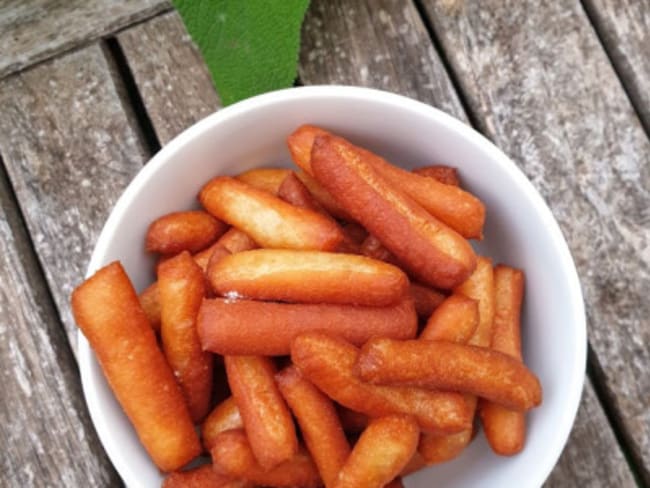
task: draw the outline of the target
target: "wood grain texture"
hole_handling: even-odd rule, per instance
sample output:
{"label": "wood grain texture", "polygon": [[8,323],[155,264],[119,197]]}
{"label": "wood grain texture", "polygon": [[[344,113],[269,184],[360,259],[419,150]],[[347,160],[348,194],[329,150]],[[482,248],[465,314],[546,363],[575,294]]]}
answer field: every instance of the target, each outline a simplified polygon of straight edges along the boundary
{"label": "wood grain texture", "polygon": [[583,0],[584,7],[591,18],[605,48],[620,77],[622,82],[640,117],[648,134],[650,134],[650,0]]}
{"label": "wood grain texture", "polygon": [[135,22],[142,20],[170,8],[169,0],[3,0],[0,5],[0,78],[57,54],[99,38]]}
{"label": "wood grain texture", "polygon": [[519,165],[548,202],[567,239],[580,275],[587,309],[590,342],[598,363],[595,367],[615,415],[624,429],[623,437],[629,441],[631,455],[641,467],[643,479],[650,484],[650,350],[649,302],[646,293],[650,286],[650,143],[581,6],[576,1],[550,2],[492,0],[487,2],[457,2],[456,8],[448,9],[433,1],[426,1],[428,16],[445,50],[469,105],[482,130]]}
{"label": "wood grain texture", "polygon": [[12,76],[0,82],[0,153],[3,158],[33,242],[73,349],[75,350],[77,329],[71,314],[69,303],[71,291],[83,278],[95,242],[113,204],[148,157],[131,116],[123,104],[109,63],[102,49],[97,45],[86,48]]}
{"label": "wood grain texture", "polygon": [[221,105],[210,75],[198,51],[192,42],[178,14],[174,11],[163,15],[124,31],[118,35],[118,41],[122,48],[159,141],[163,145],[180,132],[194,123],[217,110]]}
{"label": "wood grain texture", "polygon": [[[423,36],[415,49],[424,49],[432,54],[427,62],[432,64],[423,73],[435,73],[437,88],[433,93],[425,80],[423,87],[405,82],[411,68],[405,68],[398,63],[391,65],[393,58],[384,58],[383,43],[399,45],[399,40],[382,40],[381,31],[377,31],[369,5],[376,2],[366,2],[313,0],[308,12],[303,31],[300,72],[302,81],[306,84],[337,83],[368,86],[404,94],[441,107],[461,120],[467,119],[446,72],[434,50],[429,51],[430,40]],[[587,380],[582,406],[579,410],[575,428],[559,464],[555,467],[550,482],[554,486],[586,486],[601,482],[593,476],[612,471],[608,479],[619,480],[623,483],[631,482],[632,476],[601,407],[594,395],[591,383]],[[400,17],[413,9],[413,5],[396,2],[380,2],[384,18]],[[376,74],[371,78],[360,77],[358,66],[371,65],[377,56],[382,56],[382,63],[375,66]],[[592,444],[604,447],[601,455],[585,456],[581,454],[584,449],[591,449]],[[405,46],[400,55],[407,59],[415,57]],[[350,11],[358,13],[350,22],[342,20],[343,14],[352,15]],[[337,52],[353,53],[353,63],[348,56],[336,55]],[[500,75],[506,80],[510,75],[505,67]],[[454,11],[454,5],[445,2],[444,9]],[[388,78],[383,77],[382,72],[392,73]],[[407,74],[399,75],[404,69]]]}
{"label": "wood grain texture", "polygon": [[426,30],[418,11],[412,3],[396,0],[360,1],[339,0],[331,1],[313,0],[310,5],[303,27],[299,71],[299,77],[304,84],[345,84],[377,88],[411,97],[432,105],[466,122],[466,118],[451,82]]}
{"label": "wood grain texture", "polygon": [[20,487],[71,486],[114,486],[119,484],[119,478],[107,458],[94,431],[84,403],[75,362],[29,241],[4,171],[0,167],[0,364],[2,388],[0,399],[0,473],[0,485]]}
{"label": "wood grain texture", "polygon": [[586,380],[581,403],[573,428],[566,446],[555,468],[545,483],[544,488],[558,488],[586,486],[590,488],[607,488],[611,487],[632,488],[637,486],[635,480],[617,443],[593,388],[591,381]]}

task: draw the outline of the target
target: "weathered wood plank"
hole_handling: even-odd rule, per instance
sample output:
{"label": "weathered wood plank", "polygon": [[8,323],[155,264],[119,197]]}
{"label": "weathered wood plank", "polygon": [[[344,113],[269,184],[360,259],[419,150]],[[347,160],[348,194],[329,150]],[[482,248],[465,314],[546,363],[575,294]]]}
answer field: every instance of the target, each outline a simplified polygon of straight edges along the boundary
{"label": "weathered wood plank", "polygon": [[0,4],[0,78],[57,54],[99,38],[135,22],[145,19],[170,8],[169,0],[3,0]]}
{"label": "weathered wood plank", "polygon": [[99,45],[94,45],[12,76],[0,82],[0,150],[37,252],[73,350],[76,345],[77,330],[70,312],[69,299],[72,289],[82,280],[94,244],[113,204],[148,157],[136,127],[118,94],[109,63]]}
{"label": "weathered wood plank", "polygon": [[618,445],[593,388],[591,381],[587,380],[585,384],[582,400],[571,435],[557,465],[545,483],[545,488],[558,488],[586,486],[593,488],[607,488],[611,487],[630,488],[637,486],[634,478]]}
{"label": "weathered wood plank", "polygon": [[[381,2],[375,12],[370,8],[375,2],[329,1],[313,1],[308,13],[303,31],[300,73],[304,84],[335,83],[370,86],[408,95],[440,107],[462,120],[467,119],[450,82],[447,74],[429,40],[425,34],[421,34],[416,47],[392,38],[389,42],[382,38],[381,31],[375,30],[377,24],[375,16],[381,16],[387,25],[402,25],[403,16],[413,16],[413,6],[402,2]],[[591,384],[587,379],[583,401],[569,443],[549,482],[553,486],[585,486],[610,480],[619,480],[626,487],[632,482],[632,476],[600,405],[594,396]],[[430,55],[422,64],[429,63],[426,69],[417,68],[421,75],[435,77],[434,81],[420,80],[418,85],[412,86],[407,79],[412,68],[406,68],[396,59],[420,59],[412,53],[414,49],[427,51]],[[371,65],[377,58],[382,62],[374,67],[374,75],[370,78],[361,76],[358,67]],[[590,456],[580,455],[584,449],[592,449],[592,445],[603,446],[603,450]],[[387,46],[401,45],[403,50],[393,57],[387,56]],[[397,29],[397,37],[406,35],[407,28]],[[613,473],[601,480],[595,479],[604,472]],[[421,26],[420,21],[416,19],[407,21]],[[350,16],[348,21],[340,21],[345,15]],[[431,83],[438,87],[433,92],[430,88]],[[392,74],[387,78],[383,77],[384,72]],[[507,71],[503,71],[501,76],[508,77]],[[419,32],[425,31],[422,27],[416,27]],[[342,52],[347,56],[336,55]]]}
{"label": "weathered wood plank", "polygon": [[16,204],[11,197],[11,191],[4,170],[0,167],[0,369],[2,373],[2,392],[0,403],[0,472],[3,486],[20,486],[41,487],[57,485],[70,486],[117,486],[120,481],[104,452],[94,431],[84,403],[76,365],[30,244]]}
{"label": "weathered wood plank", "polygon": [[372,87],[402,94],[430,104],[466,122],[467,120],[451,83],[417,11],[412,3],[387,0],[353,2],[355,1],[313,1],[308,11],[303,28],[299,73],[301,81],[306,84],[345,84]]}
{"label": "weathered wood plank", "polygon": [[592,20],[597,31],[637,111],[641,118],[647,132],[650,133],[650,0],[583,0],[584,7]]}
{"label": "weathered wood plank", "polygon": [[174,11],[150,20],[119,34],[117,38],[126,58],[155,131],[161,144],[165,144],[180,132],[194,123],[217,110],[221,105],[210,75],[198,51],[192,42],[177,12]]}
{"label": "weathered wood plank", "polygon": [[[439,2],[425,1],[428,16],[454,70],[470,107],[482,130],[519,164],[547,200],[567,239],[580,274],[587,308],[591,344],[600,367],[606,393],[630,443],[632,456],[640,466],[645,482],[650,483],[650,351],[649,300],[650,278],[650,143],[583,10],[577,1],[553,2],[507,2],[494,0],[486,2],[456,2],[455,8],[446,8]],[[590,441],[581,448],[592,449]]]}

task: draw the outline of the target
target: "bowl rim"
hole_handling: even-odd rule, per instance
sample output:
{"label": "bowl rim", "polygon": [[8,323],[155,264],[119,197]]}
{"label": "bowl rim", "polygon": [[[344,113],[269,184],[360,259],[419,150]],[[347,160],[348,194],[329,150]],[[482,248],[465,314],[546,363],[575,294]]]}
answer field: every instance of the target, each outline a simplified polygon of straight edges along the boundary
{"label": "bowl rim", "polygon": [[[165,145],[143,166],[118,199],[110,213],[97,240],[86,271],[87,278],[105,264],[109,239],[134,198],[158,168],[193,140],[214,127],[240,115],[263,107],[288,101],[315,98],[331,98],[379,102],[422,114],[434,119],[462,137],[470,140],[513,177],[516,183],[525,188],[531,203],[536,209],[558,251],[561,268],[565,270],[570,297],[574,338],[577,347],[568,371],[570,380],[567,408],[556,424],[556,435],[538,463],[544,466],[532,480],[534,486],[541,486],[555,466],[570,434],[579,407],[585,380],[587,344],[587,334],[584,302],[578,274],[567,243],[556,220],[543,198],[523,172],[509,157],[482,134],[454,117],[432,106],[404,96],[372,88],[338,85],[315,85],[313,86],[288,88],[255,96],[218,110],[187,128]],[[83,393],[94,427],[111,462],[128,487],[137,483],[138,475],[124,457],[115,455],[121,449],[111,436],[111,428],[100,413],[102,406],[98,399],[97,386],[91,373],[91,364],[95,356],[82,332],[77,330],[77,352]]]}

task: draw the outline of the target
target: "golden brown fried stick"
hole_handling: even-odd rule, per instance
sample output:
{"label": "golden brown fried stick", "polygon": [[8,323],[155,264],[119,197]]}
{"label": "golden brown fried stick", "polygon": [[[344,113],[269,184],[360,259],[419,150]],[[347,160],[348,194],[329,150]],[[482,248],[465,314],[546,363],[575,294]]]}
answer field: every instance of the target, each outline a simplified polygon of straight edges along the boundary
{"label": "golden brown fried stick", "polygon": [[[377,155],[362,148],[355,147],[381,176],[389,180],[392,185],[399,188],[432,215],[466,238],[482,238],[482,230],[485,218],[485,207],[479,199],[458,187],[441,183],[435,179],[409,172],[393,165]],[[300,127],[288,137],[287,142],[294,162],[308,173],[315,175],[312,165],[313,151],[313,143],[317,137],[335,136],[320,128],[307,125]],[[336,197],[336,193],[324,186],[332,195]]]}
{"label": "golden brown fried stick", "polygon": [[417,318],[411,297],[405,296],[398,304],[387,307],[364,307],[348,305],[324,304],[295,304],[264,302],[231,298],[227,299],[205,299],[201,307],[197,322],[199,335],[204,349],[220,354],[252,354],[274,356],[289,354],[292,340],[301,333],[311,331],[325,331],[346,339],[356,345],[360,345],[373,336],[401,338],[413,338],[417,331]]}
{"label": "golden brown fried stick", "polygon": [[330,488],[334,485],[340,471],[350,453],[350,448],[335,408],[331,400],[306,379],[302,375],[296,367],[291,365],[276,375],[276,381],[281,392],[298,421],[306,446],[318,468],[321,477],[326,487]]}
{"label": "golden brown fried stick", "polygon": [[262,247],[313,250],[333,250],[339,245],[343,237],[340,228],[322,215],[310,210],[294,206],[266,192],[229,177],[217,177],[206,184],[200,192],[199,198],[203,206],[212,214],[246,233]]}
{"label": "golden brown fried stick", "polygon": [[381,488],[390,483],[402,470],[413,456],[417,446],[419,434],[418,424],[412,417],[405,415],[389,415],[371,420],[368,426],[361,435],[339,475],[337,482],[334,486],[338,488]]}
{"label": "golden brown fried stick", "polygon": [[205,293],[205,279],[202,271],[188,252],[184,252],[162,263],[158,269],[158,286],[161,309],[161,336],[164,353],[177,379],[186,398],[193,421],[200,422],[208,412],[212,389],[212,381],[213,359],[212,354],[203,351],[196,331],[196,317]]}
{"label": "golden brown fried stick", "polygon": [[312,251],[303,251],[268,249],[259,249],[226,256],[209,269],[208,277],[215,292],[223,296],[238,296],[260,300],[271,300],[300,303],[348,304],[379,307],[392,305],[400,301],[408,290],[408,277],[398,268],[386,263],[358,255]]}
{"label": "golden brown fried stick", "polygon": [[[520,331],[520,314],[524,288],[524,276],[522,271],[507,266],[499,265],[494,270],[495,298],[495,308],[494,327],[491,348],[509,355],[517,360],[522,362]],[[487,439],[494,452],[501,455],[512,455],[521,451],[524,446],[526,429],[524,412],[508,409],[492,402],[481,400],[479,404],[479,413]]]}
{"label": "golden brown fried stick", "polygon": [[505,354],[490,349],[441,341],[423,341],[419,340],[399,341],[382,338],[375,338],[370,340],[362,347],[355,369],[363,380],[376,384],[425,387],[438,390],[455,391],[476,395],[513,409],[527,410],[541,404],[542,392],[538,378],[520,362]]}
{"label": "golden brown fried stick", "polygon": [[[479,318],[478,303],[474,300],[459,294],[454,294],[447,298],[434,312],[428,321],[427,325],[420,335],[419,340],[441,340],[465,344],[471,338],[477,327]],[[420,459],[427,464],[436,464],[448,461],[458,456],[469,443],[472,437],[472,427],[458,433],[444,436],[425,434],[421,436],[418,448]],[[476,408],[476,397],[469,395],[465,395],[465,403],[472,413]]]}
{"label": "golden brown fried stick", "polygon": [[388,387],[368,384],[360,380],[353,372],[359,349],[341,339],[320,333],[311,333],[298,336],[293,342],[291,354],[294,363],[306,377],[320,389],[338,403],[356,411],[375,417],[397,413],[413,415],[423,430],[438,433],[453,433],[470,427],[472,420],[464,410],[463,396],[455,393],[435,392],[411,387]]}
{"label": "golden brown fried stick", "polygon": [[211,451],[215,470],[219,473],[236,478],[244,478],[258,486],[291,488],[295,487],[310,488],[317,488],[320,484],[320,479],[317,469],[308,453],[301,447],[292,458],[270,469],[263,468],[257,461],[251,449],[248,439],[242,430],[230,430],[222,433],[218,436]]}
{"label": "golden brown fried stick", "polygon": [[470,275],[477,262],[472,248],[464,238],[428,213],[416,203],[381,176],[367,160],[367,156],[345,140],[331,136],[318,136],[314,142],[312,154],[311,167],[317,179],[357,221],[361,223],[382,242],[415,277],[432,286],[448,288],[458,285]]}
{"label": "golden brown fried stick", "polygon": [[182,393],[158,345],[153,331],[140,305],[135,290],[120,263],[114,262],[99,270],[74,290],[72,297],[72,309],[77,323],[93,349],[112,390],[134,427],[139,438],[155,464],[163,471],[171,471],[179,469],[200,453],[201,447]]}
{"label": "golden brown fried stick", "polygon": [[294,424],[287,406],[274,382],[275,368],[270,358],[258,356],[225,356],[224,360],[229,384],[240,413],[251,447],[260,466],[269,469],[292,458],[296,454],[298,445]]}
{"label": "golden brown fried stick", "polygon": [[176,254],[186,250],[192,253],[198,252],[208,246],[227,230],[227,225],[216,219],[205,211],[197,210],[170,213],[158,218],[151,223],[146,234],[145,245],[147,251],[168,255]]}

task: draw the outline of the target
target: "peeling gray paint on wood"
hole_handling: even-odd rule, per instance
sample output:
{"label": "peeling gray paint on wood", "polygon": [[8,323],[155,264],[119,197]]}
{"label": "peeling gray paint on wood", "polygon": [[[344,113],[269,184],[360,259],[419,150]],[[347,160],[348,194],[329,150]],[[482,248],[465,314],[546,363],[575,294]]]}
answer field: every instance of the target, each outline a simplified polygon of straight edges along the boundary
{"label": "peeling gray paint on wood", "polygon": [[581,6],[576,2],[521,2],[495,0],[482,3],[468,2],[449,15],[430,0],[425,3],[429,16],[473,112],[485,133],[521,167],[548,202],[567,239],[579,272],[586,303],[590,342],[602,371],[602,379],[614,413],[624,427],[633,456],[641,462],[645,481],[650,482],[650,350],[650,303],[646,297],[650,286],[650,143],[612,67]]}
{"label": "peeling gray paint on wood", "polygon": [[118,35],[118,39],[128,63],[149,116],[161,145],[165,144],[183,130],[199,120],[219,109],[221,105],[210,75],[197,49],[191,40],[177,12],[174,11],[128,29]]}
{"label": "peeling gray paint on wood", "polygon": [[[313,1],[306,18],[303,33],[300,71],[302,80],[307,84],[336,83],[369,86],[408,95],[444,109],[461,120],[467,119],[446,72],[435,51],[429,61],[431,66],[419,73],[435,73],[437,88],[432,92],[427,82],[421,87],[403,83],[412,73],[400,63],[393,63],[393,58],[385,57],[381,41],[375,40],[375,36],[381,37],[381,32],[375,31],[376,23],[369,7],[376,2],[330,1]],[[600,404],[594,394],[591,382],[587,380],[576,424],[564,452],[549,481],[550,486],[590,486],[595,483],[613,481],[623,486],[629,486],[634,480]],[[408,18],[412,15],[413,6],[402,2],[391,2],[383,1],[381,5],[385,24],[400,25],[399,19]],[[380,55],[383,64],[375,65],[373,78],[364,78],[359,75],[358,66],[371,65]],[[440,5],[444,12],[454,12],[463,6],[459,3],[448,2]],[[605,445],[606,459],[593,450],[589,455],[584,455],[583,450]],[[422,36],[416,49],[428,51],[429,37]],[[340,16],[346,13],[356,13],[352,20],[344,25],[340,20]],[[350,62],[347,57],[337,56],[337,52],[353,53],[354,63]],[[399,55],[409,58],[409,50],[405,48]],[[391,39],[391,45],[400,45],[400,39]],[[594,477],[611,473],[600,481]],[[397,28],[396,32],[407,32],[406,28]],[[381,73],[391,73],[386,79]],[[505,67],[503,77],[508,77]]]}
{"label": "peeling gray paint on wood", "polygon": [[646,130],[650,135],[650,0],[583,0],[584,6],[594,23],[604,45],[632,101],[644,124]]}
{"label": "peeling gray paint on wood", "polygon": [[97,438],[84,402],[74,358],[70,353],[66,335],[59,321],[14,201],[10,197],[11,193],[4,172],[0,171],[0,373],[2,388],[2,400],[0,404],[0,472],[3,486],[29,487],[62,486],[116,486],[120,482]]}
{"label": "peeling gray paint on wood", "polygon": [[77,329],[70,312],[69,299],[73,288],[82,281],[95,242],[114,203],[148,157],[136,127],[118,94],[110,67],[101,48],[95,45],[38,66],[0,81],[0,153],[3,158],[33,242],[73,350],[75,350]]}
{"label": "peeling gray paint on wood", "polygon": [[466,122],[466,116],[462,110],[455,91],[433,45],[419,14],[412,3],[396,0],[362,1],[314,1],[310,5],[303,27],[299,71],[300,80],[305,84],[345,84],[371,87],[399,93],[432,105]]}
{"label": "peeling gray paint on wood", "polygon": [[171,7],[168,0],[33,0],[26,1],[11,0],[0,2],[0,78],[38,62],[106,35],[135,22],[148,18]]}

